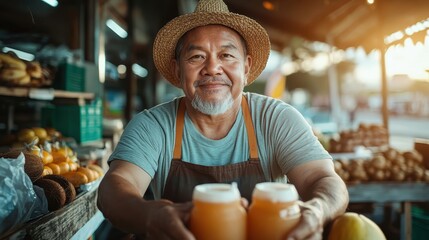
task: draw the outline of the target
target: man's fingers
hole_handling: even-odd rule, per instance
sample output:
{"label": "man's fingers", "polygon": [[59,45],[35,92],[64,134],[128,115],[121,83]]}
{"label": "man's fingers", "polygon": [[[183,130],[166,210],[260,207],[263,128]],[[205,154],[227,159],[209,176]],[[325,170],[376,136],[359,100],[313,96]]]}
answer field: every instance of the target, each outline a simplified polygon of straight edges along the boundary
{"label": "man's fingers", "polygon": [[296,228],[292,230],[288,236],[288,239],[307,239],[311,240],[315,239],[322,239],[323,227],[321,223],[321,215],[320,210],[315,207],[305,203],[300,202],[301,210],[301,220]]}
{"label": "man's fingers", "polygon": [[187,229],[183,222],[178,219],[176,219],[177,221],[171,229],[171,232],[169,232],[169,237],[170,235],[171,239],[176,239],[180,240],[184,239],[189,240],[195,240],[195,238],[191,232]]}
{"label": "man's fingers", "polygon": [[190,203],[172,204],[162,206],[156,214],[152,216],[152,220],[150,224],[150,228],[148,230],[147,237],[150,239],[179,239],[194,240],[195,238],[190,231],[186,228],[185,223],[187,223],[189,219],[191,208],[192,210],[192,203],[188,202]]}
{"label": "man's fingers", "polygon": [[171,222],[170,223],[170,230],[168,234],[171,239],[186,239],[193,240],[195,239],[191,232],[189,231],[185,225],[189,222],[190,216],[191,211],[193,206],[192,202],[187,202],[185,203],[177,203],[172,205],[170,210],[172,211],[172,215],[176,215],[178,217],[173,217]]}
{"label": "man's fingers", "polygon": [[245,198],[241,198],[240,200],[240,204],[241,204],[243,208],[247,209],[249,205],[249,203],[247,199]]}

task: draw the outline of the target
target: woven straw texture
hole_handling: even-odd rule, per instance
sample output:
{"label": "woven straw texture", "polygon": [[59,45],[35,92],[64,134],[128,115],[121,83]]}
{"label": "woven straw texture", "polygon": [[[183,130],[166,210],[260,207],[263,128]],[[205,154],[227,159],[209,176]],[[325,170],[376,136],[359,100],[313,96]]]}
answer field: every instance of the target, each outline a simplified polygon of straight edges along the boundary
{"label": "woven straw texture", "polygon": [[269,56],[270,48],[270,43],[268,35],[264,28],[254,20],[245,16],[229,12],[225,3],[221,0],[200,0],[194,12],[189,14],[182,15],[175,18],[166,24],[158,33],[154,41],[153,56],[155,65],[160,73],[172,84],[177,87],[180,87],[180,81],[175,75],[171,63],[174,58],[175,47],[180,37],[190,30],[197,27],[213,24],[218,24],[226,26],[235,30],[245,39],[247,46],[247,52],[252,58],[252,64],[248,78],[247,85],[251,84],[260,74],[265,67]]}

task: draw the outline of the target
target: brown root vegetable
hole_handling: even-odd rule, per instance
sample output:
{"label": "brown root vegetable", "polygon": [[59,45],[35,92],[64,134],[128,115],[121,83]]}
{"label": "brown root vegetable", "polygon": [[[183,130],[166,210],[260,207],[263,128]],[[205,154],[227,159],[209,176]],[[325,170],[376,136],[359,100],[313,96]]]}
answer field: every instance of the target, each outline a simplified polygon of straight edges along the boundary
{"label": "brown root vegetable", "polygon": [[338,171],[343,170],[342,165],[343,164],[339,161],[334,161],[334,168],[336,172],[340,172]]}
{"label": "brown root vegetable", "polygon": [[32,182],[34,182],[42,176],[44,171],[43,164],[41,157],[21,150],[16,150],[16,149],[10,151],[6,153],[1,154],[0,157],[15,159],[21,154],[21,151],[24,155],[25,159],[24,170],[27,175],[28,175]]}
{"label": "brown root vegetable", "polygon": [[429,170],[425,170],[423,179],[424,181],[429,183]]}
{"label": "brown root vegetable", "polygon": [[48,176],[44,176],[43,179],[48,179],[53,180],[58,183],[62,186],[65,192],[66,196],[65,205],[66,205],[71,202],[76,198],[76,192],[75,188],[72,183],[68,181],[65,177],[58,175],[46,175]]}
{"label": "brown root vegetable", "polygon": [[385,169],[386,165],[386,160],[384,156],[380,155],[375,157],[370,161],[372,162],[372,166],[375,168],[380,170]]}
{"label": "brown root vegetable", "polygon": [[41,178],[34,183],[34,185],[41,187],[43,189],[48,202],[48,209],[49,211],[53,211],[57,210],[61,208],[65,205],[66,199],[66,195],[65,191],[61,185],[57,182],[53,180]]}
{"label": "brown root vegetable", "polygon": [[391,172],[390,177],[391,180],[396,181],[404,181],[406,177],[406,176],[405,172],[399,171],[397,172]]}
{"label": "brown root vegetable", "polygon": [[423,181],[424,179],[425,171],[424,169],[419,167],[414,167],[416,168],[413,168],[411,175],[414,181]]}
{"label": "brown root vegetable", "polygon": [[350,177],[350,174],[346,171],[340,170],[342,171],[338,172],[338,174],[342,180],[346,182],[349,181]]}
{"label": "brown root vegetable", "polygon": [[373,180],[378,181],[383,181],[385,178],[385,174],[383,170],[378,169],[378,171],[377,169],[372,177]]}

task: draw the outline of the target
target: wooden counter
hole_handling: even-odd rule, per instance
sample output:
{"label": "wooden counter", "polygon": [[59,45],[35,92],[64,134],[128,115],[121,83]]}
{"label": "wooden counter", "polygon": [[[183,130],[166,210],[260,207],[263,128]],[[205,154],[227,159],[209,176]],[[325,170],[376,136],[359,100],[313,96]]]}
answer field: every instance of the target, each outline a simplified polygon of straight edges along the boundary
{"label": "wooden counter", "polygon": [[372,183],[350,184],[347,186],[349,193],[351,203],[366,202],[374,202],[378,203],[393,202],[429,202],[429,183],[415,182],[406,182],[402,183],[388,182],[383,182],[379,183]]}
{"label": "wooden counter", "polygon": [[17,229],[13,229],[2,236],[0,236],[0,239],[88,239],[101,223],[105,219],[96,206],[97,192],[97,187],[94,187],[92,190],[78,194],[77,198],[71,203],[61,209],[47,214],[39,218],[32,220],[21,227]]}
{"label": "wooden counter", "polygon": [[424,202],[429,202],[429,183],[415,182],[406,182],[402,183],[392,182],[382,182],[378,183],[370,183],[350,184],[347,186],[351,203],[364,203],[362,202],[371,203],[401,203],[403,213],[401,217],[401,239],[410,240],[412,239],[412,220],[411,209],[413,203]]}

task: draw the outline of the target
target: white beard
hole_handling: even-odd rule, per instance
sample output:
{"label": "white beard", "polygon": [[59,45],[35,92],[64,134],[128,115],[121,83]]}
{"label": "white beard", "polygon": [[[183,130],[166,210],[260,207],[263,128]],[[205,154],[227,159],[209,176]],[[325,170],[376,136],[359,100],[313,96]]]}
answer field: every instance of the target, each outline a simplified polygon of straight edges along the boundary
{"label": "white beard", "polygon": [[199,111],[205,114],[210,115],[217,115],[225,113],[227,110],[231,108],[233,104],[233,100],[232,96],[230,92],[228,92],[227,96],[220,101],[214,102],[210,102],[202,100],[198,94],[196,94],[194,99],[192,101],[192,106]]}

